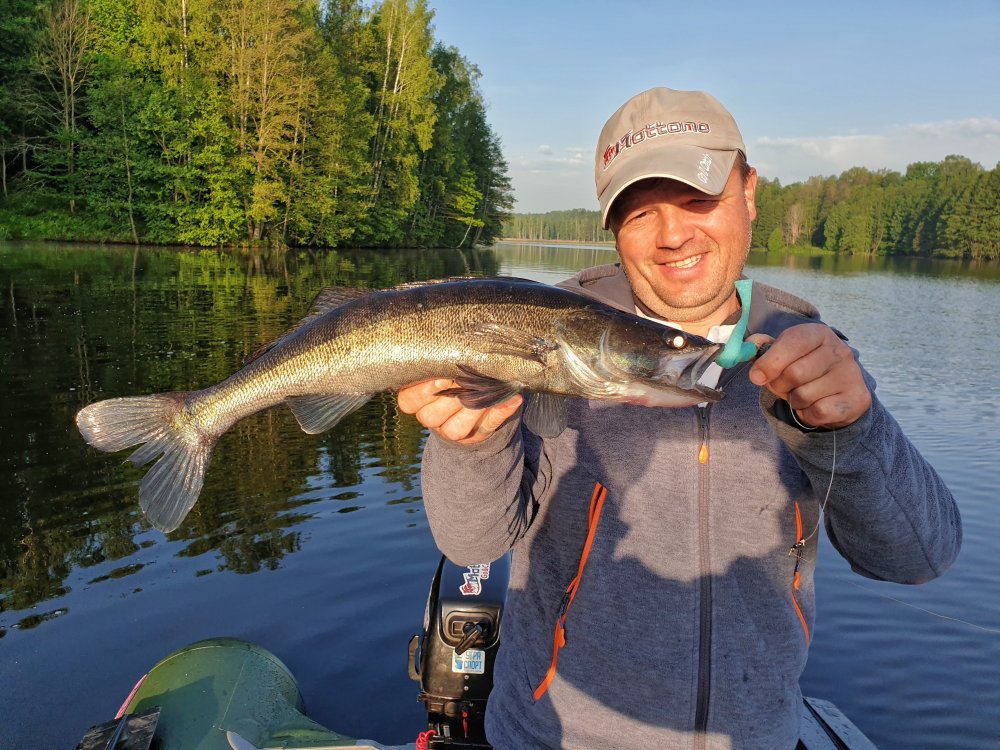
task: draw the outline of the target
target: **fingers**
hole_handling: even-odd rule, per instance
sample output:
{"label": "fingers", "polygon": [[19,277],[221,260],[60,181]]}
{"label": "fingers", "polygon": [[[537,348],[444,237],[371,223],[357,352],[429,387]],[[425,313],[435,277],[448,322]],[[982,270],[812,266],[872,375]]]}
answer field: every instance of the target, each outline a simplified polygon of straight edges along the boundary
{"label": "fingers", "polygon": [[[783,335],[770,346],[767,351],[756,360],[749,373],[750,380],[758,385],[765,385],[778,395],[787,395],[790,391],[827,373],[839,356],[834,349],[834,345],[817,332],[788,329],[787,336]],[[851,354],[849,348],[846,353]]]}
{"label": "fingers", "polygon": [[826,331],[836,338],[835,334],[824,326],[805,324],[787,329],[771,345],[766,352],[755,361],[749,372],[750,381],[758,385],[768,385],[772,390],[781,388],[784,383],[800,379],[804,365],[798,365],[799,361],[820,347],[826,340]]}
{"label": "fingers", "polygon": [[436,399],[439,392],[454,385],[454,381],[445,379],[422,381],[400,389],[397,394],[397,400],[400,410],[408,414],[415,414],[424,406]]}
{"label": "fingers", "polygon": [[518,395],[492,407],[484,409],[470,409],[463,406],[458,398],[438,395],[441,391],[458,386],[455,381],[448,379],[436,379],[415,384],[400,390],[396,397],[401,411],[415,415],[420,423],[444,439],[465,444],[475,444],[488,438],[505,422],[517,412],[524,400]]}
{"label": "fingers", "polygon": [[766,386],[771,392],[787,401],[803,422],[811,426],[832,428],[845,426],[854,422],[867,411],[871,403],[871,395],[852,351],[829,327],[819,324],[805,324],[787,329],[752,366],[749,375],[751,381],[758,385]]}
{"label": "fingers", "polygon": [[762,333],[755,333],[757,334],[752,334],[746,337],[746,341],[754,344],[757,348],[759,354],[764,347],[770,346],[774,340],[770,335]]}

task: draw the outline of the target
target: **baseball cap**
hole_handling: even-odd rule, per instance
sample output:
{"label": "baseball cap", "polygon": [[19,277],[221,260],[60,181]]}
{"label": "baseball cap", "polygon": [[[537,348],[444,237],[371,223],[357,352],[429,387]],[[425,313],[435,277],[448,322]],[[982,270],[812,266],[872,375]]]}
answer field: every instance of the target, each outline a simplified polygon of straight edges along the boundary
{"label": "baseball cap", "polygon": [[631,98],[610,117],[600,134],[595,156],[595,182],[602,213],[602,227],[608,229],[610,206],[629,185],[646,178],[659,177],[679,180],[711,195],[719,195],[724,189],[739,151],[745,153],[743,139],[732,115],[711,95],[698,91],[681,91],[657,86]]}

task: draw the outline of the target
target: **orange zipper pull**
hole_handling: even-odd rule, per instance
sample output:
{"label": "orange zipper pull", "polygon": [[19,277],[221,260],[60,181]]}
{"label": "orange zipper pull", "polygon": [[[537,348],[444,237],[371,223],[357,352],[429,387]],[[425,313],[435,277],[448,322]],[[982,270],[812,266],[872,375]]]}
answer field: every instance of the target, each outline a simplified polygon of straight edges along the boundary
{"label": "orange zipper pull", "polygon": [[709,457],[708,442],[708,432],[709,428],[708,413],[707,407],[700,405],[698,414],[700,423],[702,430],[702,440],[698,455],[698,462],[703,465],[707,463]]}

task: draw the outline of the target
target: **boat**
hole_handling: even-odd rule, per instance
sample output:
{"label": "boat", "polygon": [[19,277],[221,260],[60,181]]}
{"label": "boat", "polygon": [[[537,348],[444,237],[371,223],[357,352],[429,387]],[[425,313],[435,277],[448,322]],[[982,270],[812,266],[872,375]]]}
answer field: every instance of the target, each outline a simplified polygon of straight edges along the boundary
{"label": "boat", "polygon": [[[490,750],[483,727],[486,702],[492,686],[492,668],[500,637],[500,625],[509,574],[509,556],[492,563],[459,567],[443,557],[433,578],[422,631],[409,644],[409,675],[421,685],[418,697],[428,709],[427,727],[414,729],[415,742],[403,745],[384,745],[375,740],[350,738],[320,725],[305,714],[303,699],[289,669],[265,647],[239,639],[223,637],[200,641],[181,648],[162,659],[137,683],[114,718],[90,728],[76,750],[326,750],[349,747],[370,750]],[[806,697],[801,707],[802,735],[798,750],[876,750],[875,746],[832,702]]]}

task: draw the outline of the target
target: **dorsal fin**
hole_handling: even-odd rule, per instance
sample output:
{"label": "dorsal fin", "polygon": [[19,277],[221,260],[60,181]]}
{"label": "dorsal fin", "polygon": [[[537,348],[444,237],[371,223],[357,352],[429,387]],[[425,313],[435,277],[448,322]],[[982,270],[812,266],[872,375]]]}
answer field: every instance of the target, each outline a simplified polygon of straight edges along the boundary
{"label": "dorsal fin", "polygon": [[246,365],[262,356],[287,338],[325,314],[349,302],[369,296],[377,291],[369,288],[347,287],[326,287],[320,291],[314,299],[307,314],[291,328],[286,331],[276,338],[264,344],[246,358],[242,364]]}
{"label": "dorsal fin", "polygon": [[330,286],[321,289],[313,300],[306,315],[293,326],[274,339],[262,345],[244,360],[244,366],[259,358],[285,340],[327,313],[355,300],[362,299],[382,290],[363,287]]}

